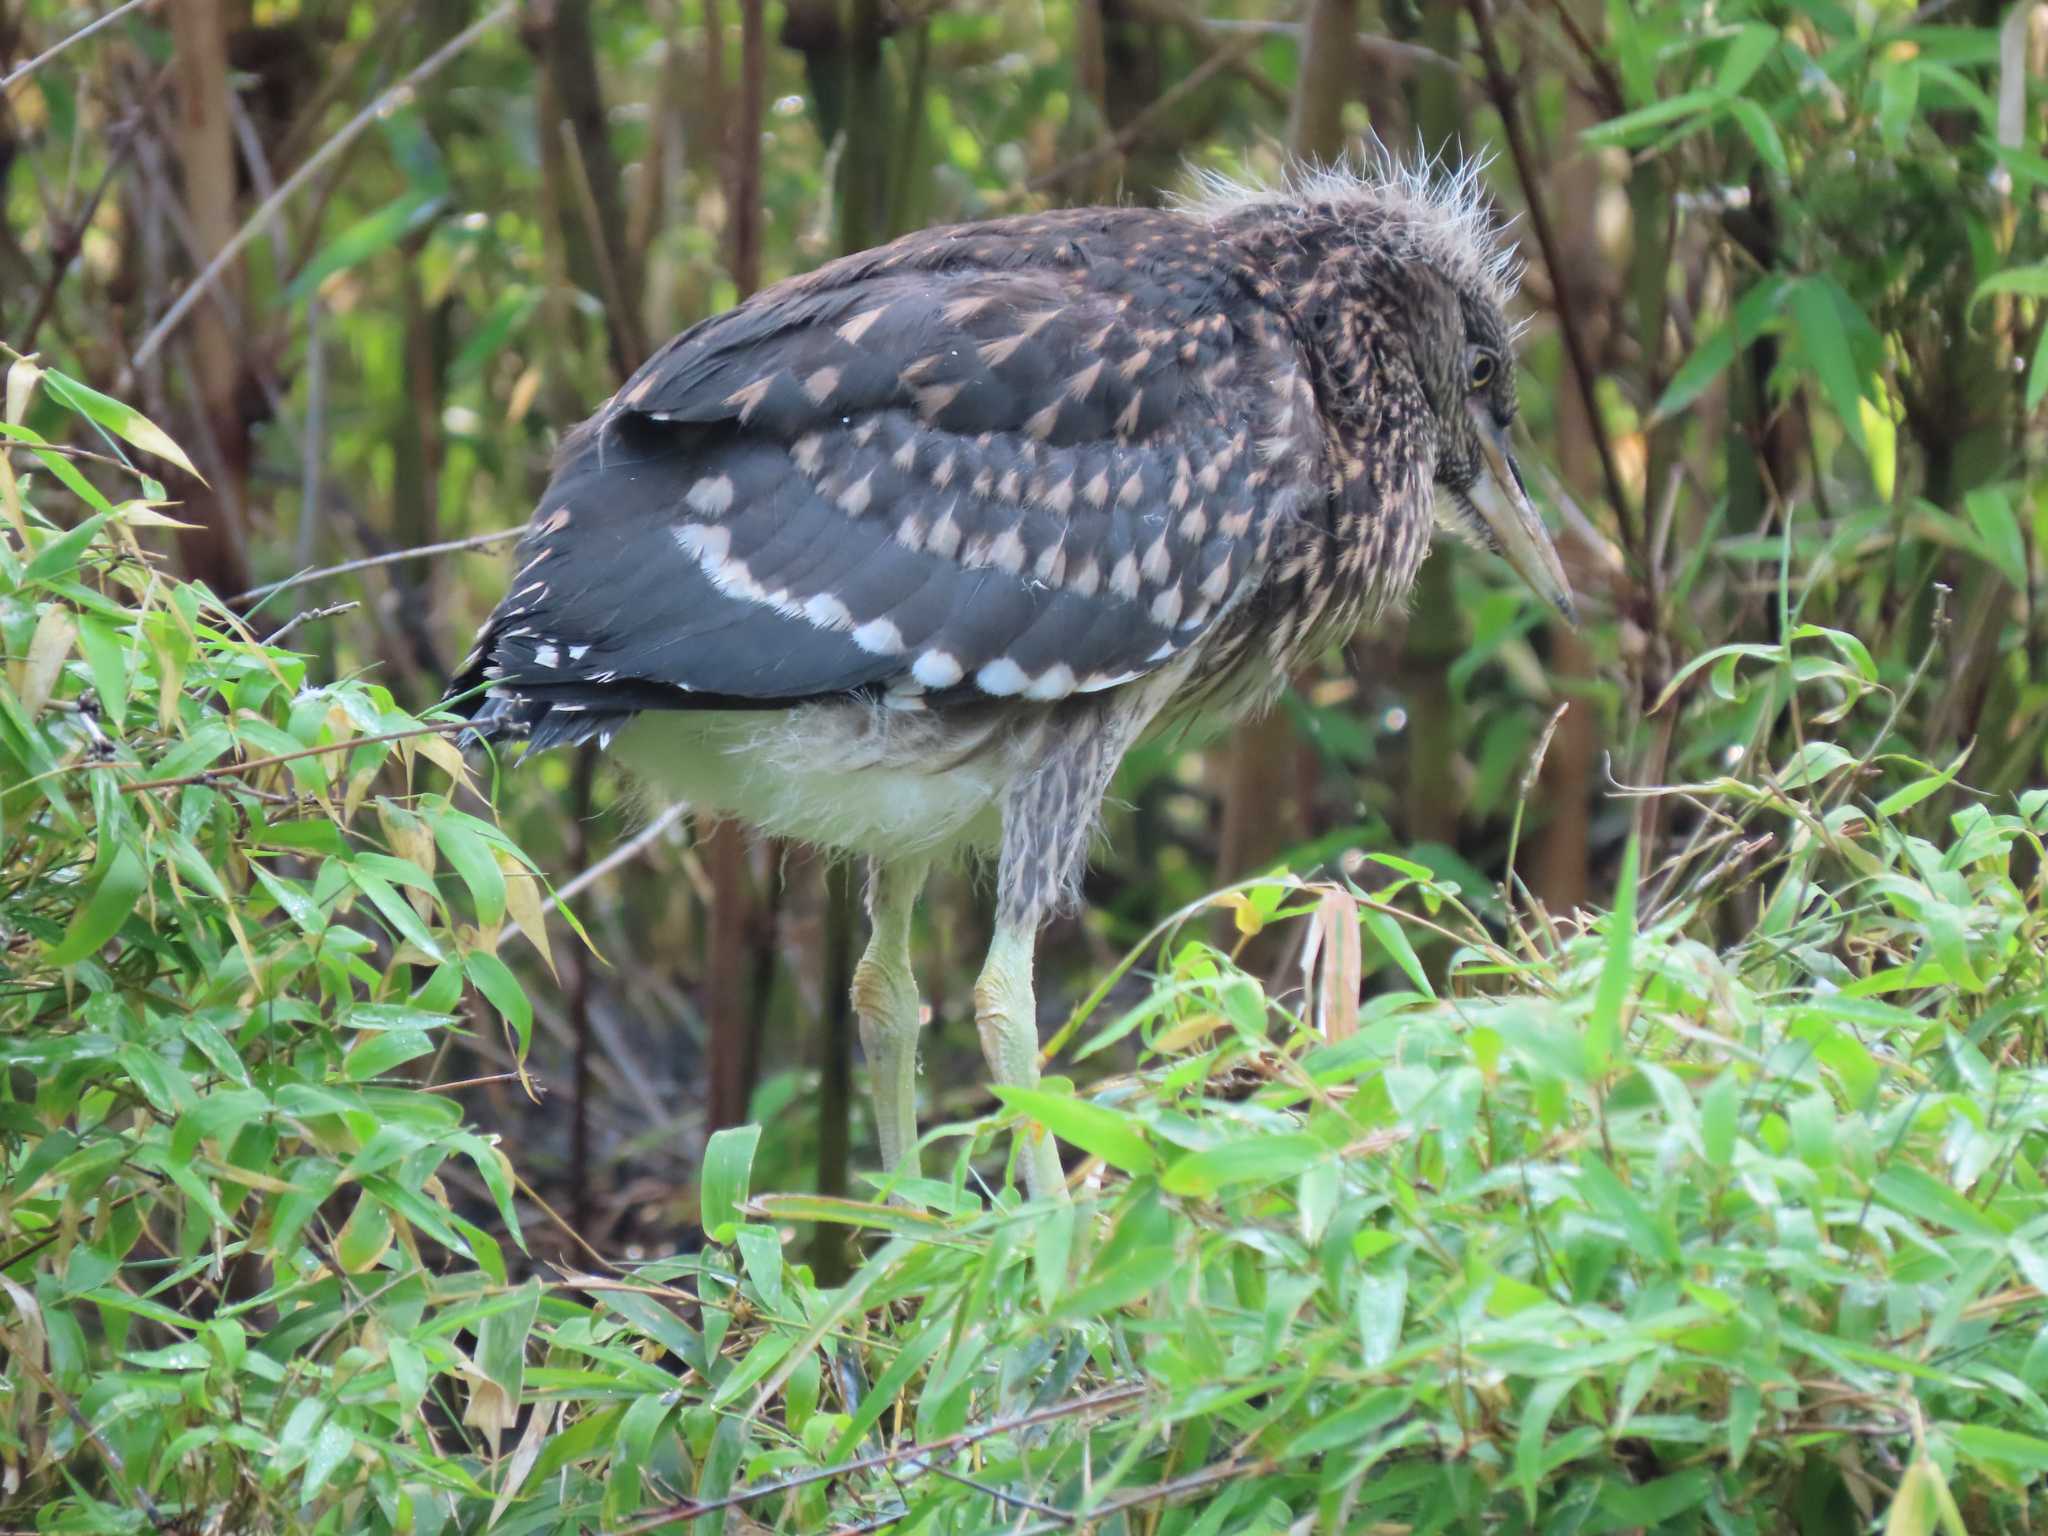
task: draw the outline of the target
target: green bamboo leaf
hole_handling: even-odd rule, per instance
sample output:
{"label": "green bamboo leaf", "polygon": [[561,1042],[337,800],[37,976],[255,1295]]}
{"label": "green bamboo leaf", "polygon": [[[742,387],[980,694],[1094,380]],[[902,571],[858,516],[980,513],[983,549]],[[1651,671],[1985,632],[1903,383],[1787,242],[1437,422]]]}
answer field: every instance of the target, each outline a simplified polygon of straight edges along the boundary
{"label": "green bamboo leaf", "polygon": [[124,843],[116,846],[84,907],[77,911],[59,943],[50,950],[46,962],[54,967],[66,967],[95,953],[116,934],[138,905],[148,882],[148,869],[135,849]]}
{"label": "green bamboo leaf", "polygon": [[1247,1183],[1271,1183],[1296,1177],[1315,1162],[1334,1155],[1328,1146],[1305,1133],[1256,1136],[1233,1141],[1184,1156],[1168,1168],[1161,1181],[1166,1190],[1183,1196],[1210,1197],[1227,1187]]}
{"label": "green bamboo leaf", "polygon": [[1957,1449],[1973,1459],[1991,1462],[2037,1474],[2048,1473],[2048,1440],[1989,1425],[1946,1425],[1944,1432]]}
{"label": "green bamboo leaf", "polygon": [[1723,97],[1716,90],[1700,89],[1681,93],[1607,120],[1583,131],[1580,137],[1584,143],[1596,146],[1630,146],[1648,141],[1654,130],[1672,122],[1709,111],[1722,105]]}
{"label": "green bamboo leaf", "polygon": [[1772,119],[1760,105],[1748,98],[1738,98],[1727,102],[1727,109],[1744,132],[1764,163],[1780,177],[1790,177],[1791,168],[1783,142]]}
{"label": "green bamboo leaf", "polygon": [[128,649],[109,620],[97,614],[81,613],[77,617],[81,649],[85,656],[103,712],[117,734],[124,730],[130,682],[127,664]]}
{"label": "green bamboo leaf", "polygon": [[92,544],[110,514],[102,512],[89,517],[41,546],[29,562],[21,578],[25,587],[72,575],[83,552]]}
{"label": "green bamboo leaf", "polygon": [[1636,922],[1637,874],[1640,854],[1636,838],[1632,833],[1624,849],[1617,881],[1616,905],[1606,921],[1606,944],[1601,973],[1588,1020],[1584,1048],[1587,1076],[1595,1080],[1612,1068],[1622,1037],[1622,1014],[1634,980],[1633,955]]}
{"label": "green bamboo leaf", "polygon": [[437,195],[422,196],[411,192],[351,225],[313,257],[284,291],[284,302],[289,308],[300,304],[331,275],[358,265],[391,247],[434,220],[444,207],[444,199]]}
{"label": "green bamboo leaf", "polygon": [[759,1124],[725,1128],[713,1134],[707,1142],[700,1179],[700,1224],[708,1239],[718,1242],[730,1241],[727,1229],[735,1225],[749,1192],[753,1159],[762,1133]]}
{"label": "green bamboo leaf", "polygon": [[1715,88],[1725,100],[1732,101],[1738,97],[1753,76],[1779,44],[1781,36],[1775,27],[1759,23],[1745,26],[1730,43],[1715,77]]}
{"label": "green bamboo leaf", "polygon": [[453,810],[441,810],[428,815],[436,843],[469,890],[475,903],[479,926],[493,930],[502,923],[506,910],[507,892],[504,876],[491,845],[469,825],[470,818]]}
{"label": "green bamboo leaf", "polygon": [[476,949],[463,957],[463,972],[471,982],[512,1027],[519,1058],[523,1062],[530,1048],[533,1022],[533,1008],[530,1000],[512,972],[496,954]]}
{"label": "green bamboo leaf", "polygon": [[1436,995],[1425,970],[1406,934],[1402,924],[1386,913],[1361,906],[1360,917],[1364,925],[1392,958],[1419,992],[1433,1000]]}
{"label": "green bamboo leaf", "polygon": [[2001,487],[1987,486],[1966,492],[1965,504],[1970,520],[1983,542],[1987,559],[2018,592],[2026,592],[2029,586],[2026,552],[2024,538],[2010,499]]}
{"label": "green bamboo leaf", "polygon": [[1533,1518],[1537,1507],[1537,1489],[1548,1469],[1548,1429],[1557,1409],[1578,1379],[1569,1375],[1544,1379],[1537,1383],[1523,1407],[1518,1428],[1514,1456],[1514,1477],[1523,1495],[1526,1509]]}
{"label": "green bamboo leaf", "polygon": [[1133,1176],[1151,1173],[1158,1168],[1158,1158],[1150,1144],[1143,1124],[1126,1112],[1086,1100],[1041,1089],[997,1085],[991,1090],[1005,1106],[1029,1116],[1055,1135]]}
{"label": "green bamboo leaf", "polygon": [[1972,311],[1983,299],[2001,294],[2011,294],[2028,298],[2048,298],[2048,262],[2009,269],[1992,275],[1981,281],[1973,292],[1970,304]]}
{"label": "green bamboo leaf", "polygon": [[164,431],[131,406],[103,394],[55,369],[44,369],[41,380],[52,397],[141,450],[171,462],[197,480],[204,481],[178,444]]}
{"label": "green bamboo leaf", "polygon": [[485,1376],[504,1392],[507,1402],[516,1407],[524,1389],[525,1351],[538,1311],[541,1289],[538,1281],[529,1281],[512,1294],[509,1305],[500,1305],[483,1319],[477,1330],[476,1363]]}
{"label": "green bamboo leaf", "polygon": [[448,958],[408,901],[379,873],[352,862],[347,871],[349,881],[367,896],[397,936],[409,942],[431,959],[438,962]]}
{"label": "green bamboo leaf", "polygon": [[1819,377],[1823,392],[1844,430],[1866,458],[1870,452],[1861,417],[1864,396],[1842,307],[1850,302],[1828,278],[1809,277],[1793,285],[1789,297],[1790,312],[1806,359]]}
{"label": "green bamboo leaf", "polygon": [[636,1398],[625,1412],[612,1439],[612,1451],[603,1500],[606,1528],[626,1523],[627,1518],[641,1509],[643,1500],[643,1470],[652,1454],[655,1437],[678,1406],[664,1394],[654,1393]]}
{"label": "green bamboo leaf", "polygon": [[352,1081],[362,1082],[381,1076],[406,1062],[430,1053],[434,1048],[434,1040],[423,1030],[406,1028],[380,1031],[365,1037],[348,1051],[344,1060],[345,1075]]}
{"label": "green bamboo leaf", "polygon": [[808,1222],[871,1228],[929,1239],[944,1235],[950,1229],[944,1220],[910,1208],[828,1196],[797,1194],[766,1194],[747,1202],[745,1210],[777,1222]]}

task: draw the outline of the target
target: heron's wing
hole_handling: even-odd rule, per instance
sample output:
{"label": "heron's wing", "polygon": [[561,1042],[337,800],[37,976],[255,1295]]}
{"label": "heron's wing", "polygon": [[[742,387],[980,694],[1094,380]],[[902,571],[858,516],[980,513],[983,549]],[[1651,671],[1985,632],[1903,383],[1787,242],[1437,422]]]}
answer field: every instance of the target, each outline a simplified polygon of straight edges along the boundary
{"label": "heron's wing", "polygon": [[517,727],[516,701],[611,716],[645,707],[782,703],[864,689],[897,695],[1056,697],[1114,686],[1165,664],[1199,638],[1265,564],[1277,531],[1311,514],[1339,482],[1299,353],[1282,323],[1204,249],[1201,231],[1163,215],[1098,215],[980,235],[941,232],[823,269],[685,333],[643,368],[568,449],[521,546],[521,569],[472,658]]}

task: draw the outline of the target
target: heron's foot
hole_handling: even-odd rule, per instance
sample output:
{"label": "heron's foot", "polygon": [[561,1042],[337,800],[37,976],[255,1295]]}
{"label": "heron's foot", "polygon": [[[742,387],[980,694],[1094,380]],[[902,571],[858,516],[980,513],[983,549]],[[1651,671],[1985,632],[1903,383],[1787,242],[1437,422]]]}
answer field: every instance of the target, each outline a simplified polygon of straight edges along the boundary
{"label": "heron's foot", "polygon": [[877,868],[872,876],[869,898],[873,929],[869,944],[854,970],[850,994],[869,1068],[881,1158],[886,1173],[916,1178],[920,1174],[916,1117],[917,1046],[922,1014],[909,954],[910,915],[925,873],[922,866]]}
{"label": "heron's foot", "polygon": [[[977,1028],[995,1084],[1033,1088],[1039,1080],[1036,1011],[1032,977],[1032,958],[1035,936],[1031,931],[999,927],[975,990]],[[1066,1196],[1065,1178],[1053,1135],[1042,1126],[1030,1125],[1017,1131],[1017,1153],[1028,1195],[1034,1199]]]}
{"label": "heron's foot", "polygon": [[870,952],[856,966],[852,986],[852,999],[869,1068],[881,1160],[886,1173],[919,1175],[916,1115],[916,1069],[919,1026],[919,1004],[915,988],[906,972],[876,960]]}

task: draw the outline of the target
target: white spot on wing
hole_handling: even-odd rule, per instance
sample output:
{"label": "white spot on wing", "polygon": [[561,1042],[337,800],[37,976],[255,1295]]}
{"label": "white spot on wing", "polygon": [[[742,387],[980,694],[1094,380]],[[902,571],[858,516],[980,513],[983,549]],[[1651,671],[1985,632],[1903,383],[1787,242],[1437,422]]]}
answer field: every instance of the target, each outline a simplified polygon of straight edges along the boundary
{"label": "white spot on wing", "polygon": [[1014,660],[1002,656],[980,667],[975,678],[976,685],[985,693],[1005,697],[1023,693],[1031,681]]}
{"label": "white spot on wing", "polygon": [[949,688],[958,685],[965,673],[958,659],[949,652],[937,650],[927,650],[918,657],[911,670],[913,678],[925,688],[937,690]]}
{"label": "white spot on wing", "polygon": [[1063,662],[1049,668],[1030,683],[1023,691],[1024,697],[1035,700],[1052,700],[1065,697],[1075,690],[1076,678],[1071,668]]}
{"label": "white spot on wing", "polygon": [[729,476],[719,475],[700,479],[693,484],[685,499],[690,508],[703,516],[712,517],[720,516],[730,508],[734,499],[734,487]]}
{"label": "white spot on wing", "polygon": [[872,470],[848,487],[838,498],[838,507],[850,516],[858,516],[865,512],[870,503],[872,494]]}
{"label": "white spot on wing", "polygon": [[843,630],[851,627],[851,615],[844,602],[828,593],[819,593],[807,599],[803,606],[804,617],[816,626],[830,630]]}
{"label": "white spot on wing", "polygon": [[861,625],[852,631],[851,638],[862,650],[879,655],[893,655],[902,652],[903,643],[900,631],[894,622],[886,618],[877,618]]}
{"label": "white spot on wing", "polygon": [[672,533],[680,547],[696,559],[708,572],[723,563],[731,545],[731,530],[725,526],[688,523],[675,528]]}

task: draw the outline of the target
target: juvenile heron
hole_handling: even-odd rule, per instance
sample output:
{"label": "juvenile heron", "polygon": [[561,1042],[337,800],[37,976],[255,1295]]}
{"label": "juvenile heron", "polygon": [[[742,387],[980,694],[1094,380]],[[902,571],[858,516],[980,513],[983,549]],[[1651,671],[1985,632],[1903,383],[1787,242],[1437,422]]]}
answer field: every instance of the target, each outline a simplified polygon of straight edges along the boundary
{"label": "juvenile heron", "polygon": [[[915,1171],[918,998],[908,955],[913,907],[933,863],[977,851],[997,856],[995,933],[974,993],[978,1030],[995,1082],[1030,1085],[1038,1078],[1032,954],[1041,924],[1075,890],[1104,793],[1126,749],[1154,728],[1226,722],[1270,701],[1294,666],[1406,592],[1438,526],[1493,549],[1567,614],[1568,584],[1508,448],[1516,401],[1508,306],[1515,266],[1485,208],[1473,168],[1445,177],[1384,162],[1253,189],[1218,183],[1175,211],[1091,207],[920,232],[779,284],[675,337],[570,438],[520,547],[520,568],[453,688],[471,691],[477,733],[547,746],[615,738],[626,765],[656,792],[778,835],[868,859],[871,936],[852,985],[887,1167]],[[1043,1195],[1063,1182],[1049,1134],[1020,1134],[1027,1188]]]}

